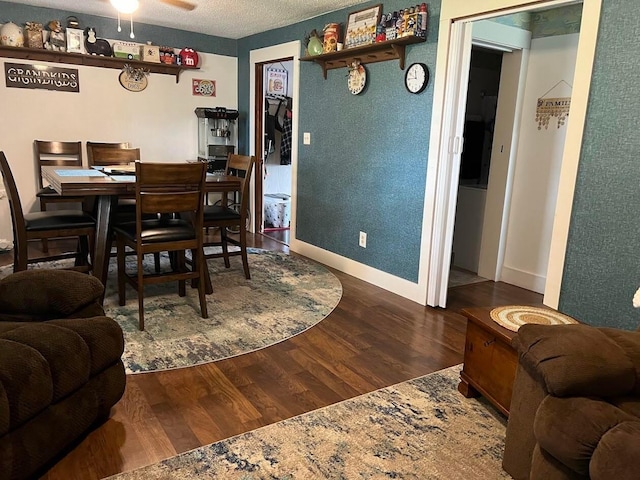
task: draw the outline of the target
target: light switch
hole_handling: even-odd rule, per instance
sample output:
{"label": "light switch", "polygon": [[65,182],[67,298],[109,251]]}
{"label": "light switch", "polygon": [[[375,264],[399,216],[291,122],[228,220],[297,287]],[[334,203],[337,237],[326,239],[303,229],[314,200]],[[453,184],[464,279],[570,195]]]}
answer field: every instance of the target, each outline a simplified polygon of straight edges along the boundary
{"label": "light switch", "polygon": [[303,137],[303,144],[308,145],[312,144],[311,143],[311,141],[310,132],[304,132]]}

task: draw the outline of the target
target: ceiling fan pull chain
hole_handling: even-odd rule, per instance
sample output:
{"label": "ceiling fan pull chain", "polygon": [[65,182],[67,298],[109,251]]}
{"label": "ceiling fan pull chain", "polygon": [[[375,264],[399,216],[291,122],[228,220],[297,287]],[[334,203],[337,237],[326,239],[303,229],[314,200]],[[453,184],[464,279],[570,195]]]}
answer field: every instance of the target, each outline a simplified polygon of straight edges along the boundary
{"label": "ceiling fan pull chain", "polygon": [[120,17],[120,13],[118,10],[117,15],[117,23],[118,21],[117,27],[117,31],[120,32],[122,31],[121,26]]}
{"label": "ceiling fan pull chain", "polygon": [[131,30],[130,33],[130,38],[133,39],[135,38],[133,27],[133,18],[131,14],[130,21]]}

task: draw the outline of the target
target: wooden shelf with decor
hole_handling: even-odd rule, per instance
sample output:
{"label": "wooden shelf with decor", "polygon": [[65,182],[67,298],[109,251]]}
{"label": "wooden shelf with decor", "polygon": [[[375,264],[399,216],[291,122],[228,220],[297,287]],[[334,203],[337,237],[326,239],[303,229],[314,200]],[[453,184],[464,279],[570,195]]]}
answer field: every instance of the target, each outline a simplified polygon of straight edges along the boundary
{"label": "wooden shelf with decor", "polygon": [[143,68],[148,69],[151,73],[155,73],[169,75],[175,75],[176,79],[176,83],[178,83],[180,74],[183,70],[197,70],[197,67],[188,67],[180,65],[148,62],[111,57],[54,51],[42,49],[34,49],[22,47],[0,46],[0,57],[12,58],[16,59],[36,61],[41,61],[66,64],[108,68],[121,70],[126,63],[136,68]]}
{"label": "wooden shelf with decor", "polygon": [[302,61],[318,63],[322,67],[324,79],[326,79],[328,70],[347,67],[355,61],[361,64],[365,64],[398,59],[401,71],[405,69],[405,56],[406,46],[419,43],[423,43],[427,39],[417,36],[407,36],[392,40],[354,47],[333,52],[311,56],[305,56],[299,59]]}

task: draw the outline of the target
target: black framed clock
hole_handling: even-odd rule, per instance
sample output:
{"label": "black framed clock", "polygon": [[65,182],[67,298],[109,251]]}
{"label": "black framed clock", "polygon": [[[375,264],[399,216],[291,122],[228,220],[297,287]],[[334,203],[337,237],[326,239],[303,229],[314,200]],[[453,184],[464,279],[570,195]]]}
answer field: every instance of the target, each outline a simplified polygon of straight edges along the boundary
{"label": "black framed clock", "polygon": [[405,88],[411,93],[418,94],[425,90],[429,82],[430,74],[426,64],[417,62],[410,65],[405,74]]}

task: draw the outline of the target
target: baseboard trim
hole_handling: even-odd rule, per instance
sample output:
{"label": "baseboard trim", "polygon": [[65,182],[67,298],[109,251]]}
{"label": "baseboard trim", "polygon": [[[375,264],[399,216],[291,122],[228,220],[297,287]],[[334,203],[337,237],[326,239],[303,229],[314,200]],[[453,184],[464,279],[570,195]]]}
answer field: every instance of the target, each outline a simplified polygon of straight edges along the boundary
{"label": "baseboard trim", "polygon": [[513,268],[507,266],[503,266],[500,277],[500,281],[542,294],[544,294],[546,281],[546,277],[529,272]]}
{"label": "baseboard trim", "polygon": [[403,279],[382,271],[312,245],[293,238],[290,244],[290,250],[297,253],[347,274],[374,285],[422,305],[426,305],[423,290],[419,284]]}

